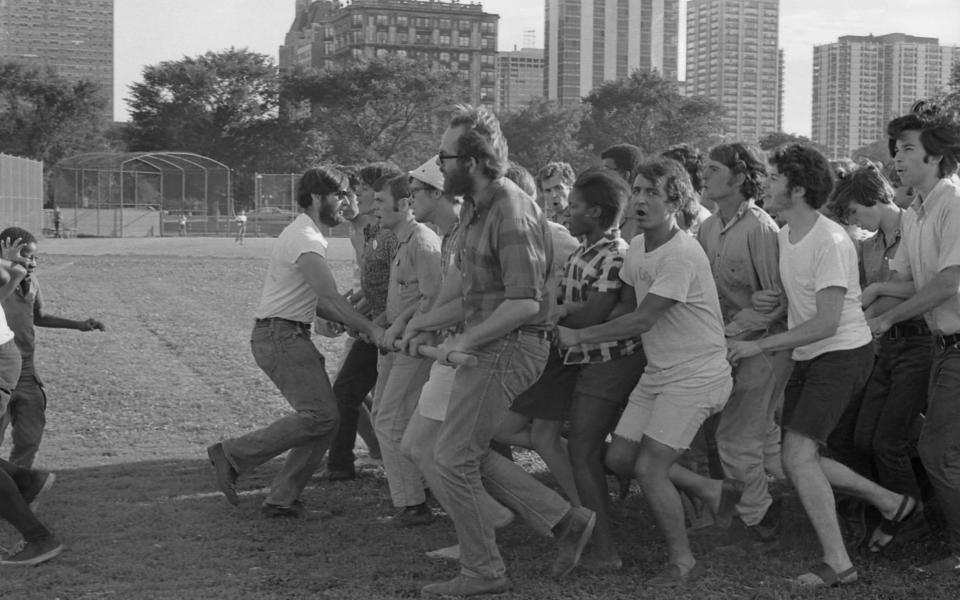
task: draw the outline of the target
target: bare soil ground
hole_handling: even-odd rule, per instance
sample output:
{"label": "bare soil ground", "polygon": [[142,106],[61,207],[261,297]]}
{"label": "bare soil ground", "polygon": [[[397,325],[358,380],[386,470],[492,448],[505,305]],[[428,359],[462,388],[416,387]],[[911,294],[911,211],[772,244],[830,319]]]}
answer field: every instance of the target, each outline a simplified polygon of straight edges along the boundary
{"label": "bare soil ground", "polygon": [[[96,316],[108,323],[107,333],[39,330],[37,365],[49,396],[48,427],[37,465],[57,470],[59,480],[40,514],[68,544],[64,555],[38,568],[0,570],[0,597],[14,599],[79,599],[280,598],[385,599],[417,597],[423,584],[455,575],[456,565],[427,560],[423,552],[455,542],[452,524],[443,514],[433,525],[414,530],[396,530],[383,520],[393,512],[381,470],[365,470],[356,482],[310,485],[303,498],[308,507],[333,511],[332,520],[262,520],[257,511],[277,462],[241,480],[242,506],[233,509],[216,493],[204,449],[214,441],[264,424],[284,413],[288,407],[250,357],[248,337],[272,239],[249,239],[242,249],[227,238],[153,240],[45,240],[39,245],[43,260],[38,272],[49,312],[75,317]],[[511,525],[498,538],[516,588],[507,598],[526,599],[650,598],[676,600],[683,598],[960,598],[960,579],[929,581],[910,574],[909,567],[939,554],[939,540],[893,547],[882,557],[856,555],[862,582],[839,589],[813,592],[796,589],[785,581],[819,559],[814,538],[795,497],[785,492],[785,529],[779,544],[717,551],[715,533],[695,537],[696,552],[708,565],[708,575],[693,587],[670,592],[645,590],[644,580],[662,568],[663,544],[639,494],[615,504],[616,528],[626,564],[622,574],[597,576],[579,570],[561,584],[547,577],[554,545],[522,524]],[[352,273],[346,240],[331,240],[331,259],[341,285],[348,285]],[[335,371],[344,340],[316,339]],[[0,525],[0,544],[9,547],[17,537],[6,524]],[[535,471],[541,466],[530,455],[520,456]]]}

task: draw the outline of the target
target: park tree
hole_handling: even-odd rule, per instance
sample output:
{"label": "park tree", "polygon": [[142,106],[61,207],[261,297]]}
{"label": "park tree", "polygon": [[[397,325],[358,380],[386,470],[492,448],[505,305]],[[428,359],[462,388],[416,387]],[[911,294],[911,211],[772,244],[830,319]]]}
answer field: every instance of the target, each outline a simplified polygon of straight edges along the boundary
{"label": "park tree", "polygon": [[588,166],[592,160],[591,155],[579,147],[577,137],[585,111],[581,105],[562,106],[553,101],[542,98],[535,98],[518,110],[500,115],[501,128],[508,142],[511,159],[536,173],[537,169],[551,161],[562,161],[570,163],[578,171]]}
{"label": "park tree", "polygon": [[108,150],[111,146],[104,134],[109,123],[104,113],[107,104],[100,86],[88,79],[73,83],[58,75],[50,67],[33,67],[14,62],[0,63],[0,152],[43,161],[48,169],[62,158],[84,152]]}
{"label": "park tree", "polygon": [[284,79],[284,100],[292,103],[309,105],[311,127],[322,134],[337,162],[343,163],[388,160],[407,165],[418,164],[436,152],[439,138],[452,105],[469,97],[466,82],[456,73],[432,70],[424,63],[396,57],[382,57],[322,70],[296,70]]}
{"label": "park tree", "polygon": [[581,145],[595,153],[614,143],[628,143],[636,145],[648,154],[678,143],[687,143],[697,146],[707,146],[718,140],[722,129],[722,108],[714,101],[699,96],[687,97],[682,95],[675,83],[664,79],[657,72],[637,70],[628,77],[603,83],[588,94],[583,100],[588,110],[577,135]]}

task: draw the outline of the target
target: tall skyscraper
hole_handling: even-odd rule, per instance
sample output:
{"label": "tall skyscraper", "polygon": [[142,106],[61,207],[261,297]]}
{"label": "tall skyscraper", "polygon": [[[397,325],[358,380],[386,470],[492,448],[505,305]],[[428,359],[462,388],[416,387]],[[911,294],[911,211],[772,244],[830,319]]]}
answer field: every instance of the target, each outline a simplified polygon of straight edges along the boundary
{"label": "tall skyscraper", "polygon": [[58,74],[73,82],[83,79],[91,80],[100,85],[106,102],[105,119],[113,120],[113,0],[0,0],[0,60],[21,62],[26,64],[53,67]]}
{"label": "tall skyscraper", "polygon": [[495,101],[498,14],[484,13],[481,3],[464,4],[451,0],[353,0],[349,4],[334,0],[295,0],[296,17],[279,51],[279,67],[284,69],[300,66],[319,68],[330,68],[356,59],[391,55],[423,61],[433,68],[459,72],[469,84],[471,91],[470,103],[493,106]]}
{"label": "tall skyscraper", "polygon": [[828,148],[833,158],[848,157],[856,150],[886,137],[886,125],[891,119],[908,111],[914,102],[934,95],[948,84],[952,65],[960,61],[960,47],[940,46],[938,39],[895,33],[881,36],[842,36],[834,43],[814,47],[812,125],[812,139]]}
{"label": "tall skyscraper", "polygon": [[507,112],[517,110],[532,99],[543,95],[544,79],[544,49],[526,48],[518,50],[499,53],[497,59],[497,81],[495,110]]}
{"label": "tall skyscraper", "polygon": [[720,103],[724,110],[724,134],[728,139],[756,142],[764,135],[781,130],[783,85],[782,58],[778,42],[779,0],[687,0],[687,47],[686,94],[705,96]]}
{"label": "tall skyscraper", "polygon": [[637,69],[659,71],[664,78],[676,81],[678,65],[679,21],[679,0],[546,0],[545,15],[545,69],[544,96],[564,104],[577,103],[593,89],[604,82],[628,76]]}

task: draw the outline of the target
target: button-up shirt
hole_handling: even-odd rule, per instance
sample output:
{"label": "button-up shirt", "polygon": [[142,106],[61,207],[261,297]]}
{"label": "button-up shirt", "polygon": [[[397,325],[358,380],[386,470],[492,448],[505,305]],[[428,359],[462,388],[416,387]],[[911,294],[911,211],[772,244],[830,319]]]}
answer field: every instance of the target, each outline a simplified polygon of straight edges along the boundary
{"label": "button-up shirt", "polygon": [[[619,274],[629,245],[616,233],[609,233],[593,244],[579,246],[571,255],[566,263],[558,288],[558,305],[586,302],[594,293],[606,293],[617,292],[624,286]],[[565,364],[577,364],[600,363],[631,355],[639,349],[641,342],[638,337],[616,341],[591,344],[583,344],[567,349],[565,357]]]}
{"label": "button-up shirt", "polygon": [[[918,290],[928,283],[941,271],[950,267],[960,266],[960,176],[940,179],[925,199],[919,194],[903,216],[901,224],[902,240],[899,250],[890,265],[893,270],[911,276]],[[960,295],[954,295],[924,315],[930,330],[942,334],[952,334],[960,332]]]}
{"label": "button-up shirt", "polygon": [[391,267],[387,299],[386,314],[387,323],[393,323],[400,314],[414,304],[418,304],[420,312],[425,312],[439,291],[441,268],[441,241],[438,235],[425,225],[412,220],[397,231],[398,248]]}
{"label": "button-up shirt", "polygon": [[[749,330],[730,326],[741,311],[752,307],[751,298],[753,293],[762,290],[783,291],[779,270],[778,227],[772,218],[752,200],[741,202],[735,215],[725,224],[718,213],[708,218],[701,226],[698,239],[708,257],[718,293],[722,315],[729,334],[732,330],[738,333]],[[777,333],[786,329],[785,318],[767,325],[766,333]]]}
{"label": "button-up shirt", "polygon": [[550,294],[544,293],[553,252],[546,218],[535,202],[511,181],[501,178],[492,182],[475,197],[465,197],[461,217],[462,232],[458,244],[456,264],[462,275],[461,293],[464,312],[464,323],[467,328],[477,325],[491,316],[505,299],[535,299],[541,306],[537,314],[526,322],[523,327],[547,327],[550,305]]}

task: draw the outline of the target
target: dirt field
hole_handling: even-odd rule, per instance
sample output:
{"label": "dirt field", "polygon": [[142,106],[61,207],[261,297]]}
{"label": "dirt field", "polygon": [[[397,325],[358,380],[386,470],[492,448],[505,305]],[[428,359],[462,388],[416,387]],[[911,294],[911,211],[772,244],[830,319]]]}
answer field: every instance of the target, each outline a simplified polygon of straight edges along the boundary
{"label": "dirt field", "polygon": [[[423,584],[455,575],[456,565],[426,560],[423,552],[454,542],[453,528],[446,516],[419,530],[396,530],[382,520],[393,512],[381,471],[366,471],[355,483],[311,485],[303,498],[309,507],[334,511],[332,520],[277,521],[260,519],[257,510],[276,463],[241,481],[242,504],[233,509],[216,493],[203,448],[215,440],[250,430],[284,413],[288,407],[250,357],[248,335],[272,239],[249,239],[242,249],[229,239],[178,238],[134,240],[50,240],[41,242],[39,273],[48,312],[76,318],[95,316],[108,323],[107,333],[41,330],[38,336],[37,368],[49,395],[48,428],[37,464],[58,471],[58,482],[40,514],[68,544],[66,553],[40,568],[0,570],[0,597],[9,599],[80,599],[279,598],[384,599],[417,597]],[[644,580],[661,569],[664,553],[659,535],[638,494],[615,506],[616,526],[626,565],[622,574],[599,576],[579,571],[560,584],[547,576],[554,551],[552,542],[519,523],[500,533],[500,545],[517,589],[504,597],[520,599],[655,598],[960,598],[960,579],[930,582],[910,574],[908,567],[940,553],[936,542],[903,545],[880,557],[856,556],[863,582],[840,589],[813,593],[795,589],[785,581],[818,560],[812,533],[793,495],[786,493],[784,539],[769,547],[714,551],[716,536],[709,533],[695,537],[696,552],[708,565],[708,575],[693,588],[660,594],[644,589]],[[331,260],[341,284],[350,283],[350,251],[345,240],[331,240]],[[316,338],[335,370],[344,341]],[[16,539],[13,529],[0,524],[0,545],[9,547]]]}

